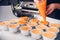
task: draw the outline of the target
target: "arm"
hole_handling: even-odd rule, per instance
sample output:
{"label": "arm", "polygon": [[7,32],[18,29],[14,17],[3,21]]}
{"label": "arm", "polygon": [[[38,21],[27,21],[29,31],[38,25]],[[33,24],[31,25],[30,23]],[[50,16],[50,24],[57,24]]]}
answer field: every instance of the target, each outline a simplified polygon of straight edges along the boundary
{"label": "arm", "polygon": [[56,4],[56,8],[59,9],[60,9],[60,4]]}

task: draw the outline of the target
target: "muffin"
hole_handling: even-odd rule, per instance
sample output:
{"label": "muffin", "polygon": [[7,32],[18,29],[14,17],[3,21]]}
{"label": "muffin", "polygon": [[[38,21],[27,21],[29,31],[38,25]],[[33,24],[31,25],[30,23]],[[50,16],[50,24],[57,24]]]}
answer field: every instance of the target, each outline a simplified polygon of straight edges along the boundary
{"label": "muffin", "polygon": [[11,23],[16,23],[20,20],[16,19],[12,19],[8,21]]}
{"label": "muffin", "polygon": [[4,22],[0,22],[0,30],[8,30],[8,27],[7,27],[9,23],[8,21],[2,21]]}
{"label": "muffin", "polygon": [[22,17],[19,18],[26,21],[28,21],[29,18],[26,16]]}
{"label": "muffin", "polygon": [[32,20],[31,18],[30,23],[35,23],[39,22],[39,20],[35,18],[33,19]]}
{"label": "muffin", "polygon": [[9,31],[9,32],[13,32],[12,33],[19,31],[18,30],[19,25],[17,24],[10,24],[8,25]]}
{"label": "muffin", "polygon": [[53,33],[57,34],[59,31],[60,30],[55,27],[50,27],[50,29],[49,27],[47,31],[53,32]]}
{"label": "muffin", "polygon": [[47,30],[49,28],[45,25],[42,24],[35,27],[38,29]]}
{"label": "muffin", "polygon": [[30,27],[26,26],[23,26],[18,29],[22,32],[20,33],[24,35],[29,35]]}
{"label": "muffin", "polygon": [[43,38],[43,40],[55,40],[55,39],[57,35],[51,32],[47,31],[48,32],[45,32],[42,34]]}
{"label": "muffin", "polygon": [[49,26],[51,27],[55,27],[60,28],[60,24],[54,23],[50,23]]}
{"label": "muffin", "polygon": [[41,36],[43,32],[41,29],[32,29],[31,32],[31,37],[35,39],[37,39],[41,38]]}
{"label": "muffin", "polygon": [[17,23],[21,26],[28,24],[27,23],[27,21],[20,21]]}

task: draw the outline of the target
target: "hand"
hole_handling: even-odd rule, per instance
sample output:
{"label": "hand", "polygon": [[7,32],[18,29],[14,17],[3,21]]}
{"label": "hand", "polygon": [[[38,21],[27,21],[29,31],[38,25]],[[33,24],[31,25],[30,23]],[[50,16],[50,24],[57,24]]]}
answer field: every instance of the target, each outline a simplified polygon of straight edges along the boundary
{"label": "hand", "polygon": [[47,6],[47,10],[46,14],[48,15],[52,13],[56,8],[56,4],[54,3],[51,4]]}
{"label": "hand", "polygon": [[34,0],[34,2],[40,2],[40,3],[44,1],[45,0]]}

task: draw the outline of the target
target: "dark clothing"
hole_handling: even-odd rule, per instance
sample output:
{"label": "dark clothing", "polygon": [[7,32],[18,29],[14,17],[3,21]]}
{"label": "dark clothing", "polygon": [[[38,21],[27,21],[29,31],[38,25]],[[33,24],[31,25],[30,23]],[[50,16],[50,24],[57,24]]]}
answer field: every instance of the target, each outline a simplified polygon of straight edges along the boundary
{"label": "dark clothing", "polygon": [[[53,13],[47,16],[57,19],[59,19],[60,21],[60,9],[56,9],[52,12]],[[47,0],[47,5],[51,4],[52,3],[60,3],[60,0]]]}
{"label": "dark clothing", "polygon": [[0,3],[0,5],[10,5],[10,0],[1,0]]}

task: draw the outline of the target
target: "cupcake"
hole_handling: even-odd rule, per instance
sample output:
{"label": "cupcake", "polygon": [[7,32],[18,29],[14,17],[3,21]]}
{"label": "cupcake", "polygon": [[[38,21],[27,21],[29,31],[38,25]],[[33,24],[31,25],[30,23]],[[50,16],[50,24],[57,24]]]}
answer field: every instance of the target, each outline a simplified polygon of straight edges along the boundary
{"label": "cupcake", "polygon": [[57,34],[59,31],[60,30],[55,27],[50,27],[50,29],[49,27],[47,31],[53,32],[53,33]]}
{"label": "cupcake", "polygon": [[41,36],[43,32],[41,29],[32,29],[31,32],[31,37],[35,39],[37,39],[41,38]]}
{"label": "cupcake", "polygon": [[60,28],[60,24],[54,23],[50,23],[49,26],[51,27],[55,27]]}
{"label": "cupcake", "polygon": [[8,21],[11,23],[16,23],[20,20],[16,19],[12,19]]}
{"label": "cupcake", "polygon": [[43,40],[55,40],[56,36],[57,35],[51,32],[47,32],[49,31],[45,32],[41,35],[43,36]]}
{"label": "cupcake", "polygon": [[24,35],[29,35],[30,31],[29,33],[30,29],[30,27],[26,26],[23,26],[18,29],[22,32],[20,33]]}
{"label": "cupcake", "polygon": [[42,24],[35,27],[38,29],[47,30],[49,28],[45,25]]}
{"label": "cupcake", "polygon": [[8,30],[8,27],[7,27],[9,23],[8,21],[3,21],[5,22],[0,22],[0,30]]}
{"label": "cupcake", "polygon": [[22,17],[19,18],[26,21],[28,21],[29,18],[26,16]]}
{"label": "cupcake", "polygon": [[19,25],[17,24],[10,24],[8,25],[9,31],[10,32],[17,32],[18,30]]}
{"label": "cupcake", "polygon": [[30,22],[31,23],[38,23],[39,21],[40,20],[33,18],[35,19],[31,19]]}
{"label": "cupcake", "polygon": [[22,20],[24,21],[20,21],[17,23],[21,26],[23,26],[27,24],[27,21],[26,21]]}

